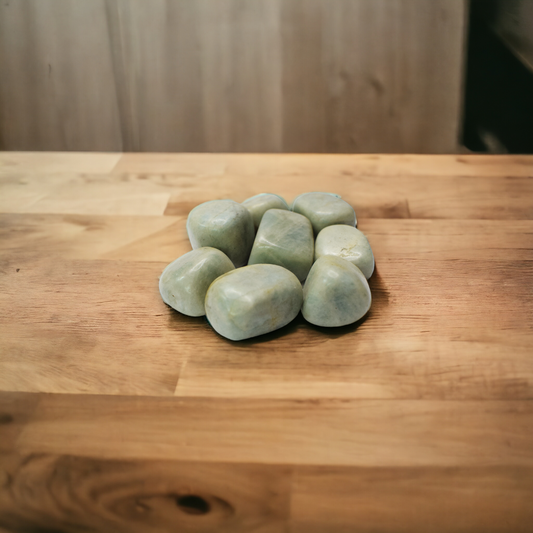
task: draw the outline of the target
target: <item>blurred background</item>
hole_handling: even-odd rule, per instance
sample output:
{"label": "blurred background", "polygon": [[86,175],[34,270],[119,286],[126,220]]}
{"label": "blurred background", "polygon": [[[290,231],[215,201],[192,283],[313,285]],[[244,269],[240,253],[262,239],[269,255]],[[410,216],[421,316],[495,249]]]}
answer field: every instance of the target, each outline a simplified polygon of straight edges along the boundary
{"label": "blurred background", "polygon": [[16,150],[231,152],[458,153],[464,152],[533,153],[533,0],[253,0],[0,0],[0,150]]}

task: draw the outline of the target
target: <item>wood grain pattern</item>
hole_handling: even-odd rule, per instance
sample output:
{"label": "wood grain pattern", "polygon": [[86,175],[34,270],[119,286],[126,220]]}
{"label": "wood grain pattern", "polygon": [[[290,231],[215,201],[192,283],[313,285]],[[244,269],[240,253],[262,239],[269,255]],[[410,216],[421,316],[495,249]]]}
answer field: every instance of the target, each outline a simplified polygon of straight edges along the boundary
{"label": "wood grain pattern", "polygon": [[[375,0],[371,1],[337,0],[333,9],[329,2],[321,0],[282,2],[284,64],[284,118],[284,148],[290,152],[404,152],[441,153],[457,151],[459,116],[461,104],[462,52],[466,5],[462,2],[444,2]],[[448,78],[443,82],[443,70],[448,70]],[[433,54],[440,49],[438,61]],[[420,44],[432,42],[431,48]]]}
{"label": "wood grain pattern", "polygon": [[528,468],[505,469],[501,468],[465,469],[461,468],[367,469],[308,468],[295,476],[291,509],[294,517],[294,526],[290,531],[297,533],[319,533],[323,532],[342,533],[356,530],[383,532],[410,532],[414,531],[457,532],[529,532],[533,517],[533,511],[530,504],[533,472]]}
{"label": "wood grain pattern", "polygon": [[404,176],[486,177],[509,178],[533,176],[533,163],[530,155],[507,155],[460,155],[456,156],[442,155],[423,155],[401,154],[396,155],[370,154],[160,154],[123,154],[112,173],[150,173],[181,174],[183,169],[184,173],[202,176],[215,173],[225,173],[232,176],[269,177],[283,176],[294,178],[303,173],[307,178],[318,177],[351,177],[366,176],[371,177],[384,176],[398,178]]}
{"label": "wood grain pattern", "polygon": [[[524,532],[531,531],[533,488],[533,199],[533,156],[369,156],[180,154],[40,154],[0,153],[0,527],[11,533],[50,531],[68,533],[184,532],[336,533],[356,531]],[[369,236],[378,266],[370,281],[374,302],[369,316],[355,325],[333,330],[311,326],[300,317],[278,332],[239,344],[219,337],[204,320],[183,317],[162,303],[156,282],[165,264],[190,249],[184,225],[189,209],[206,199],[232,197],[239,201],[268,189],[288,199],[313,188],[338,192],[357,208],[360,228]]]}
{"label": "wood grain pattern", "polygon": [[[1,301],[6,312],[1,323],[6,336],[0,383],[14,390],[212,396],[380,398],[532,398],[530,346],[525,332],[531,320],[532,221],[439,221],[364,219],[360,222],[370,239],[379,264],[372,280],[373,304],[371,313],[358,328],[346,327],[340,332],[313,327],[301,319],[262,340],[235,344],[218,337],[203,320],[180,317],[161,302],[156,282],[165,264],[189,250],[184,217],[100,217],[2,214],[1,249],[12,258],[4,263]],[[91,371],[85,371],[82,382],[77,382],[79,355],[90,351]],[[152,346],[159,361],[143,362],[143,353]],[[410,368],[423,363],[425,378],[422,382]],[[284,346],[306,346],[288,358]],[[205,344],[198,346],[194,339],[198,332],[206,332]],[[131,364],[108,365],[111,354]],[[497,354],[512,345],[513,351],[501,362]],[[482,380],[475,375],[476,363],[486,368]],[[380,336],[378,332],[394,327],[394,336]],[[142,334],[142,341],[131,337],[133,331]],[[505,314],[509,306],[515,311],[510,317]],[[356,347],[347,351],[353,337]],[[486,305],[493,311],[486,317]]]}
{"label": "wood grain pattern", "polygon": [[[9,177],[14,174],[25,173],[37,174],[41,176],[58,173],[72,173],[109,174],[121,159],[121,155],[117,153],[94,153],[34,152],[3,152],[0,161],[0,176]],[[5,187],[4,181],[1,186]]]}
{"label": "wood grain pattern", "polygon": [[73,3],[67,0],[11,0],[0,4],[0,63],[2,67],[2,82],[0,86],[0,149],[5,150],[77,150],[110,151],[122,149],[122,145],[110,47],[106,29],[107,25],[103,0]]}
{"label": "wood grain pattern", "polygon": [[471,466],[533,466],[531,422],[533,411],[532,401],[506,401],[358,400],[319,399],[301,400],[245,399],[180,398],[53,394],[44,395],[16,441],[16,449],[23,454],[46,453],[107,458],[179,460],[187,461],[332,466],[390,467]]}
{"label": "wood grain pattern", "polygon": [[[74,532],[88,529],[110,533],[176,531],[194,532],[221,531],[256,531],[273,533],[289,531],[344,532],[358,528],[377,531],[423,531],[500,532],[512,531],[527,532],[532,518],[530,500],[532,493],[530,468],[378,468],[294,467],[153,461],[147,462],[85,458],[69,456],[39,455],[22,462],[19,457],[12,458],[10,466],[10,491],[0,493],[0,509],[3,525],[36,531],[44,522],[55,530]],[[197,507],[178,505],[191,495],[196,499]],[[35,487],[40,487],[36,498]]]}
{"label": "wood grain pattern", "polygon": [[[197,464],[171,461],[139,463],[131,461],[106,461],[68,456],[39,455],[11,465],[12,479],[8,493],[4,492],[0,497],[0,510],[4,515],[1,520],[8,526],[18,527],[22,524],[28,529],[33,526],[38,530],[45,520],[49,530],[73,531],[88,530],[114,533],[123,532],[156,532],[177,530],[187,532],[244,532],[257,531],[266,533],[283,531],[289,513],[290,473],[287,468],[256,465]],[[39,497],[35,497],[35,487],[42,487]]]}
{"label": "wood grain pattern", "polygon": [[336,0],[333,6],[328,0],[194,0],[104,0],[69,2],[65,0],[11,0],[0,4],[0,59],[5,73],[0,86],[0,148],[6,150],[78,150],[288,152],[397,152],[456,153],[460,120],[466,0]]}

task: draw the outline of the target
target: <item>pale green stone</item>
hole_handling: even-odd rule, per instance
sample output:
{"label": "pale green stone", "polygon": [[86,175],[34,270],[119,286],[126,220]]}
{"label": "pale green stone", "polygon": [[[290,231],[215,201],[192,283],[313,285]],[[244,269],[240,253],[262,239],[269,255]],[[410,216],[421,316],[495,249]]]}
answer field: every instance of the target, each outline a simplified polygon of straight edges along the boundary
{"label": "pale green stone", "polygon": [[222,276],[213,282],[207,293],[205,303],[207,318],[214,329],[221,335],[231,340],[238,341],[271,332],[284,326],[293,320],[300,311],[303,296],[300,282],[290,271],[276,265],[253,265],[237,269]]}
{"label": "pale green stone", "polygon": [[286,201],[281,197],[275,194],[269,193],[261,193],[245,200],[242,205],[248,209],[252,216],[255,228],[257,231],[264,213],[270,209],[276,209],[289,210],[289,207]]}
{"label": "pale green stone", "polygon": [[276,209],[271,209],[265,213],[258,230],[249,259],[249,264],[275,264],[283,267],[294,273],[300,281],[304,281],[313,263],[314,253],[314,244],[313,231],[309,220],[304,216],[288,211]]}
{"label": "pale green stone", "polygon": [[307,321],[318,326],[331,327],[337,327],[353,323],[363,317],[371,307],[371,293],[367,280],[361,271],[355,265],[337,256],[322,256],[314,264],[310,271],[304,287],[304,301],[302,309],[302,314]]}
{"label": "pale green stone", "polygon": [[176,310],[186,315],[193,316],[205,316],[205,298],[207,290],[213,281],[220,276],[234,269],[234,265],[224,253],[214,248],[208,247],[202,247],[187,253],[175,260],[165,268],[160,278],[159,285],[160,293],[164,302]]}
{"label": "pale green stone", "polygon": [[240,204],[231,200],[213,200],[199,205],[190,212],[187,221],[187,232],[193,249],[206,246],[216,248],[225,253],[236,267],[246,264],[253,244],[255,233],[252,217],[247,209]]}
{"label": "pale green stone", "polygon": [[368,280],[371,276],[375,265],[373,253],[367,238],[361,231],[354,227],[346,225],[333,225],[325,228],[318,234],[315,244],[315,260],[326,255],[332,255],[340,257],[352,263],[360,269]]}
{"label": "pale green stone", "polygon": [[324,228],[331,225],[342,224],[356,226],[357,222],[354,209],[337,195],[329,193],[319,192],[310,192],[298,196],[292,203],[291,210],[307,217],[311,222],[315,235],[317,235]]}

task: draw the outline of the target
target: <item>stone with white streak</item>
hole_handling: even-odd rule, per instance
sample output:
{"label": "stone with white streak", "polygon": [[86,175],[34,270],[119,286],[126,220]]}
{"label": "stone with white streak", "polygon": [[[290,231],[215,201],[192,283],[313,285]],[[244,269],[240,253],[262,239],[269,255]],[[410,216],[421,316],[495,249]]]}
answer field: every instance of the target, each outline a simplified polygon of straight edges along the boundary
{"label": "stone with white streak", "polygon": [[360,269],[368,280],[371,277],[374,270],[375,262],[373,253],[369,242],[366,236],[361,231],[354,227],[346,225],[333,225],[325,228],[318,234],[315,244],[315,260],[326,255],[332,255],[340,257],[352,263]]}
{"label": "stone with white streak", "polygon": [[318,326],[331,327],[337,327],[350,324],[360,319],[369,311],[371,304],[371,292],[367,281],[360,269],[348,261],[336,256],[322,256],[314,264],[307,278],[304,288],[304,301],[302,309],[302,314],[307,321]]}

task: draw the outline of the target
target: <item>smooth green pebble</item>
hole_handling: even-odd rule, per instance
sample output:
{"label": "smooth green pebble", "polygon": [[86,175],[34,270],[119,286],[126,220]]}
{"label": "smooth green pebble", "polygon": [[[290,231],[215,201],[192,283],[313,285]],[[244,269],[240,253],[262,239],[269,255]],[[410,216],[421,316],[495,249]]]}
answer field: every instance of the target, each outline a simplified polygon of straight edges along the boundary
{"label": "smooth green pebble", "polygon": [[291,206],[291,211],[304,215],[311,221],[315,236],[324,228],[331,225],[340,224],[345,224],[353,226],[357,225],[356,215],[354,209],[337,195],[331,193],[317,192],[311,192],[302,194],[295,198]]}
{"label": "smooth green pebble", "polygon": [[374,270],[375,263],[373,253],[367,237],[361,231],[354,227],[346,225],[333,225],[325,228],[318,234],[315,244],[315,260],[326,255],[332,255],[340,257],[352,263],[360,269],[368,280],[370,278]]}
{"label": "smooth green pebble", "polygon": [[362,318],[369,311],[371,304],[371,292],[367,281],[360,269],[348,261],[336,256],[322,256],[313,264],[304,286],[304,300],[302,310],[302,314],[307,321],[318,326],[333,327],[348,325]]}
{"label": "smooth green pebble", "polygon": [[160,293],[164,302],[183,314],[195,317],[205,315],[205,298],[207,290],[213,281],[220,276],[234,269],[234,265],[224,253],[217,249],[209,247],[201,247],[185,254],[168,265],[164,270],[160,278],[159,285]]}
{"label": "smooth green pebble", "polygon": [[246,265],[252,247],[255,235],[253,220],[249,211],[240,204],[232,200],[213,200],[201,204],[190,211],[187,221],[187,233],[193,249],[201,247],[213,247],[225,253],[236,267]]}
{"label": "smooth green pebble", "polygon": [[288,211],[276,209],[271,209],[265,213],[258,230],[249,259],[249,265],[258,264],[275,264],[290,270],[301,281],[305,280],[313,263],[314,253],[314,242],[312,226],[307,218],[299,214]]}
{"label": "smooth green pebble", "polygon": [[289,207],[287,203],[282,197],[272,193],[262,193],[249,198],[241,203],[242,205],[248,209],[253,219],[256,232],[257,231],[264,213],[270,209],[276,209],[289,210]]}
{"label": "smooth green pebble", "polygon": [[277,330],[292,321],[300,311],[303,298],[302,287],[295,275],[280,266],[274,265],[262,264],[248,266],[231,271],[214,281],[208,289],[205,302],[206,315],[212,327],[221,335],[231,340],[237,341],[250,338]]}

